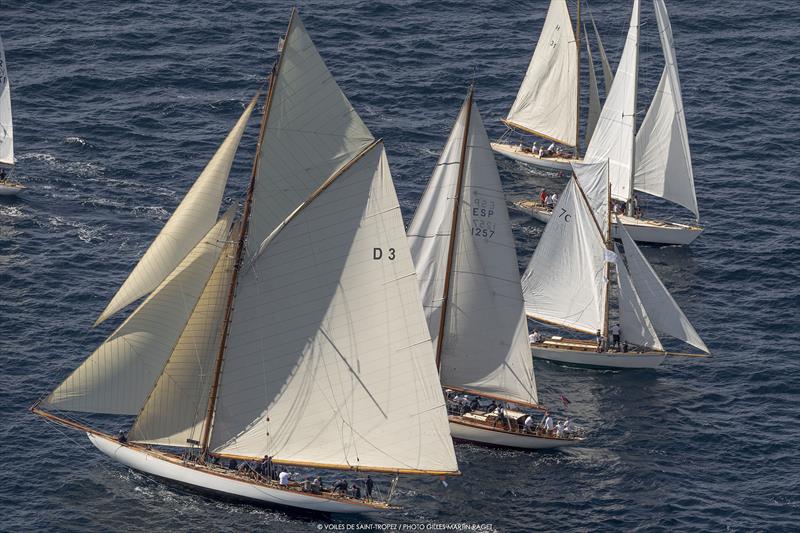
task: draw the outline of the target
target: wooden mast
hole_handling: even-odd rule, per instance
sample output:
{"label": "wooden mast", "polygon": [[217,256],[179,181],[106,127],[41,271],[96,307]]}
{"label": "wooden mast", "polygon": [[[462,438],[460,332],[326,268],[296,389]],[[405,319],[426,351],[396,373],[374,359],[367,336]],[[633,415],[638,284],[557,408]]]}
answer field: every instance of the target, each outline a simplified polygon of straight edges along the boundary
{"label": "wooden mast", "polygon": [[640,37],[640,6],[638,0],[633,3],[637,11],[636,42],[634,53],[634,76],[633,99],[633,106],[632,127],[634,139],[632,144],[629,173],[629,184],[627,208],[626,209],[628,216],[635,216],[634,204],[633,200],[634,196],[634,181],[636,154],[636,144],[635,140],[636,132],[636,109],[638,86],[639,43]]}
{"label": "wooden mast", "polygon": [[577,65],[576,88],[576,121],[575,144],[575,148],[574,159],[579,159],[580,138],[581,96],[580,84],[581,74],[581,0],[577,0],[576,19],[576,29],[575,33],[576,37]]}
{"label": "wooden mast", "polygon": [[470,85],[465,104],[466,114],[459,164],[459,172],[456,186],[448,252],[446,267],[440,320],[439,325],[436,352],[436,367],[440,372],[441,362],[441,354],[443,346],[443,337],[446,319],[450,287],[451,274],[456,237],[458,229],[458,223],[462,193],[466,151],[468,140],[472,105],[473,101],[474,85]]}
{"label": "wooden mast", "polygon": [[[221,339],[215,363],[202,436],[200,443],[202,458],[207,454],[212,423],[215,411],[222,366],[232,312],[239,271],[241,267],[243,252],[249,224],[249,218],[256,177],[261,157],[261,149],[274,91],[275,83],[282,64],[284,55],[282,50],[277,63],[270,76],[269,86],[265,101],[265,106],[260,126],[260,131],[247,194],[244,205],[233,273],[231,277],[222,329]],[[293,21],[296,15],[296,9],[293,7],[284,40],[288,40]]]}

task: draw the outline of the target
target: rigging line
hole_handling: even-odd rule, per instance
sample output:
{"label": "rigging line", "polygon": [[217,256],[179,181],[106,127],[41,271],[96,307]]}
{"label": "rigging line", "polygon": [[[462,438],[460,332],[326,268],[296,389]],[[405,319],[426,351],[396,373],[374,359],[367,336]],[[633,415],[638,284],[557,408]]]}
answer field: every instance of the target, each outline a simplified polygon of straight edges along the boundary
{"label": "rigging line", "polygon": [[354,369],[347,360],[342,352],[338,348],[331,338],[329,337],[324,328],[320,327],[319,331],[330,344],[352,374],[362,387],[367,394],[384,417],[388,419],[388,416],[376,399]]}

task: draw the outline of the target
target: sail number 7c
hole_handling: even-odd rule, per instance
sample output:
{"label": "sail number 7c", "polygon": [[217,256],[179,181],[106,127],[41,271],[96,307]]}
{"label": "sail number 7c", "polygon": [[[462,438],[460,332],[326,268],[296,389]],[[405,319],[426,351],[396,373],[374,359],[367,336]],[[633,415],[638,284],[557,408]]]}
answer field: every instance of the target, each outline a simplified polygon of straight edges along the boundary
{"label": "sail number 7c", "polygon": [[569,222],[571,218],[571,214],[567,213],[566,209],[562,208],[561,209],[561,214],[559,214],[559,218],[565,218],[563,219],[567,222]]}

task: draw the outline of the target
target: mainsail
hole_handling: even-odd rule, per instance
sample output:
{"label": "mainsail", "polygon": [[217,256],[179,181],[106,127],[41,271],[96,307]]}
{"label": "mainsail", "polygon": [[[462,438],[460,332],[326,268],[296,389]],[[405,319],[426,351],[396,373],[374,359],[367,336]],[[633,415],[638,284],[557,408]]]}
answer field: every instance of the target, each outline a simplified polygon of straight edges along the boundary
{"label": "mainsail", "polygon": [[633,177],[636,99],[638,72],[639,24],[639,0],[634,0],[633,9],[626,41],[613,83],[604,104],[590,143],[583,161],[592,162],[608,161],[612,198],[627,201],[633,193]]}
{"label": "mainsail", "polygon": [[11,107],[10,86],[2,38],[0,38],[0,167],[12,167],[15,163],[13,144],[13,128]]}
{"label": "mainsail", "polygon": [[575,146],[577,142],[577,114],[578,94],[576,89],[578,82],[578,51],[566,0],[552,0],[536,48],[521,86],[506,119],[507,124],[556,141],[569,146]]}
{"label": "mainsail", "polygon": [[[418,208],[408,230],[412,253],[416,265],[430,332],[439,353],[441,381],[444,386],[500,398],[526,405],[538,404],[538,400],[528,339],[527,323],[521,291],[514,242],[501,183],[484,125],[470,92],[461,110]],[[454,225],[453,216],[459,217]]]}
{"label": "mainsail", "polygon": [[592,334],[604,328],[607,310],[605,305],[607,288],[605,268],[606,247],[595,217],[585,199],[576,179],[571,178],[550,219],[522,278],[522,285],[527,315],[533,319]]}
{"label": "mainsail", "polygon": [[242,135],[257,101],[257,95],[249,104],[233,128],[134,269],[96,321],[95,326],[131,303],[152,291],[180,262],[214,224],[219,212],[229,173]]}
{"label": "mainsail", "polygon": [[665,62],[665,67],[659,84],[650,106],[636,137],[636,168],[634,178],[634,186],[637,190],[670,200],[689,209],[699,218],[690,152],[671,26],[663,0],[654,0],[655,10]]}

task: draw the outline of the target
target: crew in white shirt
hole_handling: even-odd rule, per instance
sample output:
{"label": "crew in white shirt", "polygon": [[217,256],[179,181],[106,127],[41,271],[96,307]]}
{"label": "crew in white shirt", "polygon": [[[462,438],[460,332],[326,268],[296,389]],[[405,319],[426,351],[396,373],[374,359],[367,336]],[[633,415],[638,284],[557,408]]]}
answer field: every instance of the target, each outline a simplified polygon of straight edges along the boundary
{"label": "crew in white shirt", "polygon": [[281,471],[279,474],[279,484],[283,486],[287,486],[289,485],[289,481],[290,475],[289,473],[285,471]]}

